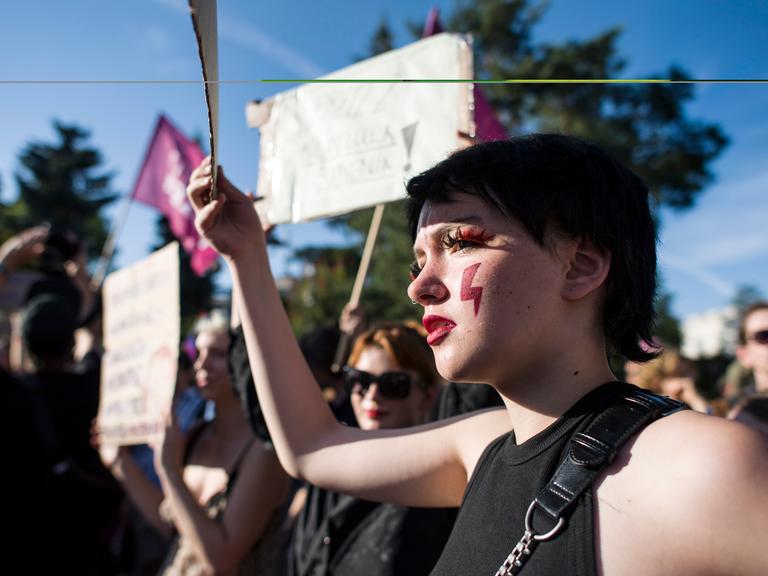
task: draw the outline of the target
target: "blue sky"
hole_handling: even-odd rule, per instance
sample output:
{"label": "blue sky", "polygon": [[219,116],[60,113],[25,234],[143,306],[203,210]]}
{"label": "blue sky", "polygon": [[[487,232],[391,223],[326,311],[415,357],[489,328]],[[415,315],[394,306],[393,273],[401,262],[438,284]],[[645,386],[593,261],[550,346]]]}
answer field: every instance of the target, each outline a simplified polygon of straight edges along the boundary
{"label": "blue sky", "polygon": [[[20,151],[28,141],[52,139],[51,118],[78,124],[92,130],[92,143],[103,151],[107,166],[115,172],[115,188],[126,195],[131,189],[158,113],[164,112],[187,134],[204,134],[207,127],[201,86],[163,84],[162,80],[196,80],[200,75],[195,42],[185,0],[67,0],[27,0],[5,5],[0,25],[0,80],[150,80],[152,85],[0,83],[0,170],[4,202],[16,196],[13,174]],[[682,316],[727,304],[736,285],[751,284],[768,293],[768,85],[699,85],[688,114],[702,120],[720,122],[732,143],[714,165],[717,180],[702,195],[695,209],[679,214],[664,212],[660,249],[661,269],[665,285],[675,296],[673,310]],[[674,62],[697,78],[768,78],[768,47],[763,39],[768,22],[768,4],[759,0],[648,0],[630,3],[604,0],[554,0],[533,37],[553,42],[590,36],[616,24],[624,28],[619,47],[628,61],[625,77],[646,76],[664,70]],[[365,52],[372,32],[383,16],[391,21],[399,45],[409,41],[403,21],[423,19],[433,4],[450,14],[454,1],[401,0],[269,2],[238,0],[219,0],[220,78],[226,80],[319,76],[342,67]],[[245,126],[244,107],[249,100],[268,96],[285,87],[256,83],[221,86],[220,157],[229,177],[244,188],[255,188],[259,135]],[[118,264],[125,265],[144,256],[155,239],[153,211],[137,204],[130,209],[128,223],[120,239]],[[318,224],[284,226],[279,234],[290,246],[311,242],[341,243],[346,239]],[[273,252],[273,264],[279,272],[286,269],[287,250]]]}

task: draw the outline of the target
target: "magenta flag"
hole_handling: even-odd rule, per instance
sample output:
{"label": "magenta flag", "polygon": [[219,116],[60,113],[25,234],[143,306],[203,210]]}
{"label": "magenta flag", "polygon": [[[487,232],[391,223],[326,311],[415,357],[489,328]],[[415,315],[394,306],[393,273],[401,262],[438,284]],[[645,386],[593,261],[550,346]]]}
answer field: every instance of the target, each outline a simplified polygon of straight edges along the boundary
{"label": "magenta flag", "polygon": [[201,277],[217,259],[217,254],[204,238],[200,237],[194,225],[194,213],[186,195],[186,188],[191,172],[203,159],[205,155],[197,144],[178,130],[165,116],[161,115],[158,120],[157,125],[132,194],[133,199],[156,208],[167,217],[171,230],[190,257],[191,269]]}
{"label": "magenta flag", "polygon": [[[495,112],[477,84],[473,84],[474,112],[474,119],[476,127],[476,138],[481,141],[487,141],[502,140],[507,138],[506,130],[496,116]],[[439,11],[437,7],[430,8],[423,32],[423,38],[444,32],[439,19]]]}
{"label": "magenta flag", "polygon": [[473,87],[474,109],[474,117],[476,128],[476,138],[482,141],[506,140],[508,136],[504,127],[498,119],[494,110],[486,98],[478,85],[474,83]]}

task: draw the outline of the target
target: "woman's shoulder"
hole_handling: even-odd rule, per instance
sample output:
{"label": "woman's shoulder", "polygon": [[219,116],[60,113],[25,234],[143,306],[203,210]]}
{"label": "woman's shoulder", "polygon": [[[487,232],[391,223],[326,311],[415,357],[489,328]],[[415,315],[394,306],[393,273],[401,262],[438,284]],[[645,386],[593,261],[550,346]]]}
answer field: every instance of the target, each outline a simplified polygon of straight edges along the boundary
{"label": "woman's shoulder", "polygon": [[627,444],[604,474],[599,493],[601,497],[615,496],[615,500],[629,499],[647,504],[649,511],[653,501],[674,502],[673,508],[680,508],[680,518],[689,518],[693,510],[702,510],[699,503],[734,499],[736,494],[745,483],[760,484],[768,488],[768,441],[764,435],[731,421],[686,410],[658,420],[647,427]]}
{"label": "woman's shoulder", "polygon": [[512,426],[509,416],[506,410],[502,408],[488,408],[449,419],[450,433],[466,470],[467,478],[470,478],[478,462],[488,446],[496,439],[511,432]]}
{"label": "woman's shoulder", "polygon": [[[664,557],[670,572],[687,573],[759,573],[742,567],[766,558],[765,549],[753,546],[754,534],[764,534],[768,527],[768,517],[764,512],[768,503],[768,437],[731,421],[684,410],[654,422],[629,442],[598,481],[596,491],[601,525],[605,527],[604,549],[622,549],[622,554],[612,555],[611,562],[630,561],[644,557]],[[724,572],[721,565],[723,549],[740,549],[738,557],[730,556],[726,561],[737,562]],[[625,542],[612,544],[610,534],[633,534],[633,546],[628,548]],[[658,539],[659,529],[673,537]]]}

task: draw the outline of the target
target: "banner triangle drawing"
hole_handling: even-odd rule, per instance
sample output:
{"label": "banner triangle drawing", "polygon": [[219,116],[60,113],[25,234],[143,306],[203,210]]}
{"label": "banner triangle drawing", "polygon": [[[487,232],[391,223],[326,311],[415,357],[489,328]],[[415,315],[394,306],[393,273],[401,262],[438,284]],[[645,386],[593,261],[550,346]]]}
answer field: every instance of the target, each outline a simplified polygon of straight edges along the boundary
{"label": "banner triangle drawing", "polygon": [[408,161],[405,167],[405,171],[409,171],[411,167],[410,160],[411,152],[413,147],[413,143],[415,138],[415,133],[418,126],[418,122],[416,122],[404,127],[402,130],[403,135],[406,149],[406,156]]}

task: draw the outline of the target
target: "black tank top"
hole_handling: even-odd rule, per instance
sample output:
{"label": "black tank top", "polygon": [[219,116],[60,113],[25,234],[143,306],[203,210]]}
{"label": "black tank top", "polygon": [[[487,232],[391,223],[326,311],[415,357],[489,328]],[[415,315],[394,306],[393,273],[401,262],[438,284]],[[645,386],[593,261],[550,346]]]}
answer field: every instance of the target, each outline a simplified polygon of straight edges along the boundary
{"label": "black tank top", "polygon": [[[636,387],[625,383],[613,382],[601,386],[587,394],[550,426],[521,445],[516,444],[514,431],[503,435],[492,442],[484,451],[469,482],[454,528],[441,557],[432,572],[432,576],[493,576],[523,534],[525,514],[531,502],[554,473],[573,435],[587,426],[589,422],[620,395]],[[593,495],[590,487],[579,499],[564,529],[553,539],[541,543],[521,570],[521,575],[552,576],[590,576],[596,574],[593,520]],[[534,528],[541,534],[553,527],[540,517],[534,516]]]}

